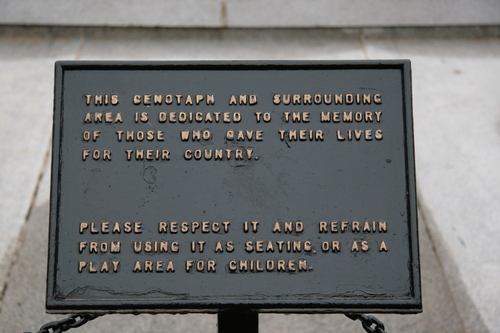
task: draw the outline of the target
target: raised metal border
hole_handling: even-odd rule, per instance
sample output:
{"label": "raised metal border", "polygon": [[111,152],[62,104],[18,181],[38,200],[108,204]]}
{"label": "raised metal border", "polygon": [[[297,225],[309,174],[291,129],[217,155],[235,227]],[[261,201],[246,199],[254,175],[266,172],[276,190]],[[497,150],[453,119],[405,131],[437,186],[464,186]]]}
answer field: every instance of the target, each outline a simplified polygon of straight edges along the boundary
{"label": "raised metal border", "polygon": [[[414,146],[412,110],[411,65],[410,60],[371,60],[369,61],[215,61],[177,62],[159,61],[155,62],[127,61],[59,61],[55,63],[55,75],[53,137],[50,218],[48,256],[46,307],[47,313],[79,313],[83,312],[106,313],[215,313],[225,310],[252,310],[264,313],[337,313],[360,312],[385,313],[420,313],[422,309],[419,256]],[[61,193],[59,189],[59,145],[63,126],[61,117],[64,73],[66,69],[77,70],[122,69],[154,69],[161,70],[204,70],[208,69],[241,70],[265,69],[270,70],[345,69],[400,69],[402,74],[404,124],[406,137],[404,144],[406,156],[406,176],[408,188],[408,202],[410,238],[410,257],[409,268],[412,277],[411,286],[411,296],[406,299],[358,299],[354,300],[342,299],[317,299],[313,301],[295,300],[257,300],[222,298],[206,300],[170,301],[166,303],[158,300],[136,299],[127,301],[119,300],[91,300],[85,299],[69,301],[55,298],[55,275],[57,263],[58,240],[57,210]]]}

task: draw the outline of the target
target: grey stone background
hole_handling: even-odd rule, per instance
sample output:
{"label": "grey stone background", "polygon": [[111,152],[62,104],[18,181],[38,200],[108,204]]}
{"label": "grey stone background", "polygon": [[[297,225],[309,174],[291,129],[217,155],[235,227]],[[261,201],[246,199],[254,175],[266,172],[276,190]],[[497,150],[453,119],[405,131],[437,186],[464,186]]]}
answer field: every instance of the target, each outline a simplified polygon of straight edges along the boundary
{"label": "grey stone background", "polygon": [[[55,60],[268,60],[408,59],[412,62],[422,284],[424,313],[416,315],[376,315],[385,323],[387,332],[500,332],[500,241],[500,175],[500,0],[438,0],[434,1],[372,0],[307,1],[289,0],[197,0],[97,1],[30,0],[20,1],[0,0],[0,332],[37,331],[42,324],[63,316],[47,315],[44,310],[51,145],[54,64]],[[212,315],[108,315],[87,324],[74,332],[122,331],[127,332],[216,332],[216,317]],[[341,315],[277,315],[260,315],[260,332],[363,332],[361,325]]]}

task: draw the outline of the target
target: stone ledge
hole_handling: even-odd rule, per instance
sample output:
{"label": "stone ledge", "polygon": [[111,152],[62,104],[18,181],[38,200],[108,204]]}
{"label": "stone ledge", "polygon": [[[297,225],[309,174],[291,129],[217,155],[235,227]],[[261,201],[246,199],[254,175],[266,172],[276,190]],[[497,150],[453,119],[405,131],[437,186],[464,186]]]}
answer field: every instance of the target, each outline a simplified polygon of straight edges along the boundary
{"label": "stone ledge", "polygon": [[192,0],[174,0],[110,1],[89,0],[75,1],[53,0],[44,1],[30,0],[23,1],[3,1],[0,5],[0,24],[15,25],[91,26],[127,26],[150,27],[220,27],[222,21],[222,3],[218,0],[206,0],[202,1]]}
{"label": "stone ledge", "polygon": [[472,25],[494,25],[500,23],[500,3],[493,0],[481,0],[472,2],[467,0],[448,1],[444,0],[434,1],[430,0],[414,1],[386,0],[346,0],[334,1],[324,0],[310,1],[294,0],[284,1],[250,0],[227,0],[227,22],[230,27],[385,27],[451,26]]}
{"label": "stone ledge", "polygon": [[493,0],[436,0],[409,1],[393,0],[341,0],[337,1],[321,0],[312,1],[292,0],[183,0],[147,0],[143,1],[87,0],[72,2],[61,0],[48,0],[42,2],[35,0],[11,1],[5,0],[0,4],[0,24],[11,25],[97,26],[176,27],[225,27],[264,28],[289,27],[296,28],[319,27],[337,28],[342,27],[392,27],[500,25],[500,2]]}

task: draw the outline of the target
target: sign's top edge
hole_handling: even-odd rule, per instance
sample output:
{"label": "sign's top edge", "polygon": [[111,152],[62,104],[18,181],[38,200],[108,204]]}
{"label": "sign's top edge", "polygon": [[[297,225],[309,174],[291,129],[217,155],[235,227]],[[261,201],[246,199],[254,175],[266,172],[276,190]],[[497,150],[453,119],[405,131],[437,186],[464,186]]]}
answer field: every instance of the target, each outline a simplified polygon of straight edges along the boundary
{"label": "sign's top edge", "polygon": [[90,61],[80,60],[76,61],[66,60],[60,60],[55,63],[56,67],[91,69],[95,69],[107,67],[125,68],[130,69],[137,67],[145,68],[149,67],[162,68],[171,68],[175,67],[188,69],[198,69],[214,67],[226,67],[230,68],[241,67],[258,67],[267,69],[293,67],[323,68],[327,67],[336,68],[334,67],[353,68],[358,67],[369,68],[384,67],[382,68],[395,67],[399,68],[409,66],[412,62],[408,59],[384,59],[382,60],[286,60],[247,60],[189,61]]}

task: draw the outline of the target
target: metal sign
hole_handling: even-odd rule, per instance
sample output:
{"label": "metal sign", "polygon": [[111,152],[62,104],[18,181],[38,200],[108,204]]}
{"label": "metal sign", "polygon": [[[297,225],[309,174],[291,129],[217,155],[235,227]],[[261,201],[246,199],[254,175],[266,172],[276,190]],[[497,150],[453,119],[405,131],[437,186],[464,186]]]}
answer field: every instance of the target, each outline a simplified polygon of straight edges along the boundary
{"label": "metal sign", "polygon": [[421,312],[409,61],[351,62],[56,62],[56,74],[47,305],[48,312],[62,313],[88,311],[99,313],[124,312],[217,312],[225,308],[251,309],[263,312],[290,312],[305,313],[362,311],[408,313]]}

